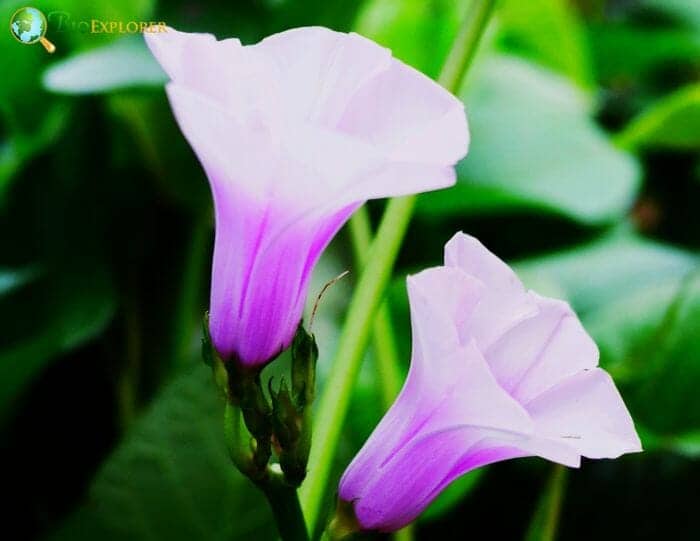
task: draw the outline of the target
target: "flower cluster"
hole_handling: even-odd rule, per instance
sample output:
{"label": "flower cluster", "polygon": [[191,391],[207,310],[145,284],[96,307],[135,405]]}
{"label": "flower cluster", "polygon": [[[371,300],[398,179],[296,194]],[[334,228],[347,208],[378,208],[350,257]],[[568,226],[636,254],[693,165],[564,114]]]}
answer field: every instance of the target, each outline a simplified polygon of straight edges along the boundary
{"label": "flower cluster", "polygon": [[[271,478],[268,462],[274,446],[288,487],[300,484],[306,473],[316,351],[314,337],[303,334],[293,356],[296,366],[291,391],[283,384],[275,394],[270,386],[271,410],[260,381],[260,368],[290,346],[301,320],[311,273],[323,250],[354,211],[368,199],[409,194],[450,186],[455,180],[454,164],[466,154],[469,138],[462,102],[423,75],[390,56],[391,52],[360,36],[318,28],[302,28],[277,34],[248,47],[233,39],[218,41],[211,35],[172,31],[146,34],[146,42],[171,79],[166,90],[179,125],[204,168],[213,192],[216,222],[209,323],[209,334],[219,360],[227,364],[232,407],[240,409],[256,445],[242,445],[242,456],[255,448],[256,482],[261,486]],[[479,466],[516,457],[538,456],[575,468],[583,457],[604,458],[642,450],[633,422],[610,376],[598,366],[598,350],[567,303],[528,292],[512,270],[475,239],[460,232],[445,247],[445,264],[408,278],[413,337],[411,368],[402,392],[343,475],[338,494],[362,529],[391,531],[410,523],[453,479]]]}

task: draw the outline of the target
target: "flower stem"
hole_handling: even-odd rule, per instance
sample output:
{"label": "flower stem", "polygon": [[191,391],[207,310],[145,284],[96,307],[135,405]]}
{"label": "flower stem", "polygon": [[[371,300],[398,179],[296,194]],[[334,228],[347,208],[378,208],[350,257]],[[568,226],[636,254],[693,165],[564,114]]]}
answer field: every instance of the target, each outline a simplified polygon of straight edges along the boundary
{"label": "flower stem", "polygon": [[309,539],[303,514],[301,508],[296,489],[286,484],[281,477],[275,476],[270,478],[264,483],[259,485],[267,500],[271,509],[282,541],[308,541]]}
{"label": "flower stem", "polygon": [[235,466],[245,475],[263,492],[270,506],[280,536],[283,541],[309,541],[309,538],[296,489],[285,482],[283,474],[279,471],[274,471],[272,467],[266,466],[262,476],[258,475],[251,446],[251,435],[247,430],[243,421],[240,409],[228,403],[225,410],[224,431],[231,458]]}
{"label": "flower stem", "polygon": [[[367,254],[367,263],[360,277],[348,311],[331,372],[320,400],[309,464],[309,474],[300,492],[302,505],[309,530],[313,532],[319,517],[326,490],[330,484],[329,479],[339,440],[363,354],[368,342],[375,315],[380,305],[414,208],[416,200],[415,196],[394,198],[388,203],[375,238]],[[457,92],[483,33],[495,0],[474,0],[470,6],[470,10],[451,50],[439,80],[449,91]]]}
{"label": "flower stem", "polygon": [[526,536],[524,541],[555,541],[561,510],[565,489],[567,472],[564,466],[555,463],[552,469],[550,477],[540,499]]}
{"label": "flower stem", "polygon": [[449,91],[456,94],[461,90],[462,83],[474,57],[495,5],[496,0],[472,0],[467,14],[438,78],[438,82]]}
{"label": "flower stem", "polygon": [[414,524],[410,524],[399,530],[393,534],[393,539],[396,541],[412,541],[414,538]]}
{"label": "flower stem", "polygon": [[[389,408],[400,391],[402,382],[402,372],[399,362],[393,325],[391,319],[391,312],[388,300],[384,300],[377,311],[372,328],[372,338],[383,405],[385,409]],[[363,268],[366,263],[367,254],[371,246],[372,234],[368,209],[364,206],[356,211],[349,224],[354,256],[358,268]]]}

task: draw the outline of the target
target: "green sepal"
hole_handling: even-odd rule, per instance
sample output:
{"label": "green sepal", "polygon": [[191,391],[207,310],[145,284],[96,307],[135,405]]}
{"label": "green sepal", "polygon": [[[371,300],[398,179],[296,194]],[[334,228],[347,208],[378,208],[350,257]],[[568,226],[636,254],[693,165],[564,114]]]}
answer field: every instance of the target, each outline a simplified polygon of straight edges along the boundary
{"label": "green sepal", "polygon": [[279,448],[279,460],[286,482],[295,487],[302,483],[306,474],[311,442],[311,405],[314,399],[316,362],[318,357],[318,349],[314,336],[306,331],[301,323],[292,344],[291,352],[292,356],[292,388],[290,393],[285,380],[281,384],[277,394],[272,391],[274,428]]}
{"label": "green sepal", "polygon": [[214,367],[214,357],[217,356],[214,350],[211,340],[209,328],[209,312],[207,311],[204,315],[202,322],[202,328],[201,351],[202,359],[207,366]]}
{"label": "green sepal", "polygon": [[362,529],[355,514],[353,503],[344,501],[339,498],[337,502],[337,506],[334,514],[327,528],[327,538],[331,541],[347,541],[354,538]]}
{"label": "green sepal", "polygon": [[[271,455],[272,423],[270,406],[260,384],[260,368],[246,368],[234,358],[224,361],[214,347],[209,334],[209,315],[205,313],[203,320],[202,356],[205,363],[212,368],[215,383],[227,400],[227,405],[240,410],[245,426],[251,437],[252,452],[248,464],[243,464],[241,460],[236,464],[242,472],[253,479],[259,478],[264,475]],[[236,453],[240,457],[242,453]]]}
{"label": "green sepal", "polygon": [[295,402],[298,408],[302,409],[306,406],[312,403],[315,395],[315,380],[316,364],[318,357],[318,347],[314,336],[305,330],[302,322],[299,326],[292,345],[292,389]]}
{"label": "green sepal", "polygon": [[229,400],[229,386],[228,375],[225,364],[214,347],[209,334],[209,315],[206,311],[203,320],[202,351],[202,358],[206,365],[212,369],[214,380],[216,385],[225,397]]}
{"label": "green sepal", "polygon": [[288,449],[292,447],[296,444],[301,432],[299,414],[293,400],[285,379],[282,378],[278,391],[275,392],[272,386],[272,378],[269,382],[269,392],[272,399],[272,405],[273,411],[272,420],[274,433],[278,444],[281,449]]}
{"label": "green sepal", "polygon": [[260,378],[260,368],[248,369],[234,360],[229,361],[223,364],[227,373],[228,391],[229,402],[240,408],[246,427],[254,439],[254,451],[253,456],[254,466],[261,474],[266,468],[271,457],[272,423],[272,410],[262,388]]}

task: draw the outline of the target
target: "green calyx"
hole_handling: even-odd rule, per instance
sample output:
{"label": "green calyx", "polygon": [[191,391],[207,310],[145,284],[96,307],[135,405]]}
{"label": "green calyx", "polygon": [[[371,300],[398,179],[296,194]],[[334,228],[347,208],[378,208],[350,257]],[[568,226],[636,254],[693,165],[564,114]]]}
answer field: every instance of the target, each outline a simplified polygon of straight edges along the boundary
{"label": "green calyx", "polygon": [[330,522],[326,532],[326,537],[327,541],[348,541],[354,537],[362,529],[356,517],[353,505],[352,503],[338,499],[336,510],[334,515]]}
{"label": "green calyx", "polygon": [[302,409],[313,402],[315,394],[315,378],[316,364],[318,357],[318,348],[314,336],[307,332],[301,324],[292,343],[292,383],[295,402],[298,408]]}
{"label": "green calyx", "polygon": [[267,382],[267,394],[263,387],[261,375],[262,367],[246,367],[234,359],[223,360],[212,344],[208,330],[208,315],[204,316],[202,354],[203,360],[213,371],[215,383],[226,398],[227,404],[225,423],[227,440],[232,459],[239,470],[258,484],[271,476],[270,464],[275,453],[285,483],[292,487],[298,487],[305,478],[311,443],[311,406],[314,398],[316,362],[318,357],[318,349],[314,338],[300,324],[291,347],[291,389],[284,377],[275,391],[272,379]]}
{"label": "green calyx", "polygon": [[292,386],[291,393],[283,379],[277,392],[270,391],[273,405],[273,423],[279,448],[278,453],[281,468],[288,482],[295,487],[300,486],[306,476],[311,440],[311,406],[314,398],[316,362],[318,357],[318,350],[314,337],[300,325],[293,342],[291,351],[292,357]]}
{"label": "green calyx", "polygon": [[[267,467],[272,455],[271,446],[272,436],[272,410],[261,386],[260,367],[249,368],[233,360],[223,360],[214,347],[209,335],[208,314],[205,314],[203,322],[202,357],[205,363],[212,369],[215,383],[227,400],[226,421],[226,434],[233,461],[239,470],[255,482],[267,476]],[[233,410],[242,416],[245,430],[239,426],[238,415],[233,415]],[[231,426],[235,416],[235,426]]]}

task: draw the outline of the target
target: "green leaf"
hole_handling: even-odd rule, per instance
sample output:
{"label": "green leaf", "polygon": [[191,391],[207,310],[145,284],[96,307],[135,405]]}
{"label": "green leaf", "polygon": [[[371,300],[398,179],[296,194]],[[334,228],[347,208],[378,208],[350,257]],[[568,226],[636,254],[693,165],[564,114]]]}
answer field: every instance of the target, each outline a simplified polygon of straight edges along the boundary
{"label": "green leaf", "polygon": [[695,64],[700,54],[700,34],[685,29],[671,28],[659,28],[610,23],[606,24],[593,23],[588,26],[588,36],[598,80],[619,84],[628,84],[635,79],[669,63],[678,61]]}
{"label": "green leaf", "polygon": [[[272,9],[265,22],[272,20],[269,31],[281,31],[285,29],[301,26],[324,26],[339,31],[347,32],[351,30],[358,13],[365,1],[361,0],[335,0],[331,2],[327,0],[297,0],[282,2],[267,2],[267,7]],[[259,15],[258,20],[263,19]]]}
{"label": "green leaf", "polygon": [[43,79],[44,87],[51,92],[65,94],[84,94],[107,93],[135,87],[161,86],[168,80],[166,75],[146,46],[142,36],[133,36],[124,38],[99,48],[77,54],[53,64],[44,74]]}
{"label": "green leaf", "polygon": [[107,460],[95,477],[85,502],[49,540],[170,541],[200,539],[210,541],[224,541],[272,538],[274,527],[265,501],[251,483],[237,472],[228,457],[223,438],[223,404],[209,370],[202,364],[183,373],[164,389],[141,419],[134,425],[124,440]]}
{"label": "green leaf", "polygon": [[437,519],[454,508],[475,489],[487,471],[487,468],[483,467],[465,474],[451,483],[429,506],[420,517],[420,521],[429,521]]}
{"label": "green leaf", "polygon": [[684,87],[654,103],[629,123],[622,132],[617,135],[616,140],[621,147],[634,150],[644,147],[656,146],[683,149],[695,149],[700,148],[700,83]]}
{"label": "green leaf", "polygon": [[595,224],[620,219],[630,208],[636,196],[640,181],[639,165],[633,157],[613,146],[606,135],[591,119],[588,100],[567,81],[543,69],[512,57],[492,56],[478,67],[469,81],[464,99],[470,122],[470,130],[474,135],[469,153],[458,167],[458,182],[456,187],[427,194],[420,198],[418,208],[423,215],[437,217],[453,214],[478,214],[527,209],[559,214],[584,223]]}
{"label": "green leaf", "polygon": [[98,335],[106,326],[111,319],[115,309],[115,291],[106,269],[95,265],[81,272],[80,267],[62,270],[46,277],[30,288],[26,288],[16,296],[5,296],[1,307],[2,325],[7,333],[0,342],[0,423],[10,412],[10,407],[31,381],[54,359]]}
{"label": "green leaf", "polygon": [[68,108],[60,104],[55,104],[41,120],[37,130],[31,133],[25,133],[18,131],[12,134],[7,140],[0,142],[0,203],[15,176],[19,173],[24,165],[31,159],[55,142],[66,125],[69,115]]}
{"label": "green leaf", "polygon": [[550,255],[533,258],[516,263],[515,268],[527,286],[535,282],[556,284],[579,314],[585,314],[604,307],[612,301],[617,300],[666,280],[678,282],[697,266],[699,260],[696,255],[659,243],[647,240],[624,230],[619,230],[606,235],[591,243]]}
{"label": "green leaf", "polygon": [[564,0],[532,0],[525,2],[518,0],[508,0],[499,4],[498,17],[501,23],[500,38],[501,46],[507,51],[527,56],[567,76],[582,87],[591,87],[592,79],[590,61],[584,30],[575,7],[571,3]]}
{"label": "green leaf", "polygon": [[638,432],[644,444],[645,451],[662,452],[671,452],[690,459],[695,459],[700,458],[700,430],[696,430],[670,436],[661,436],[650,431],[639,423],[636,423]]}
{"label": "green leaf", "polygon": [[130,141],[139,151],[132,154],[135,168],[144,165],[150,169],[161,193],[168,196],[182,206],[198,213],[208,212],[211,205],[211,195],[206,177],[199,162],[176,124],[172,110],[163,94],[159,93],[115,93],[108,96],[106,103],[109,111],[118,122],[125,124],[129,131]]}
{"label": "green leaf", "polygon": [[373,0],[366,3],[358,16],[355,26],[355,31],[391,49],[395,57],[400,59],[431,77],[435,78],[440,71],[464,14],[467,2],[462,0]]}
{"label": "green leaf", "polygon": [[658,282],[636,288],[591,312],[586,318],[588,329],[596,339],[604,365],[618,381],[628,383],[648,377],[648,350],[657,346],[655,342],[659,340],[659,329],[663,328],[665,318],[681,290],[682,277],[673,275],[659,278]]}
{"label": "green leaf", "polygon": [[695,0],[642,0],[641,4],[644,6],[654,8],[669,15],[676,20],[679,24],[691,25],[696,27],[700,27],[700,4]]}
{"label": "green leaf", "polygon": [[[28,46],[19,43],[6,31],[5,39],[0,40],[0,73],[7,74],[0,86],[0,204],[10,183],[25,163],[55,140],[66,122],[68,111],[62,106],[53,102],[42,90],[38,79],[43,68],[50,63],[51,57],[40,45]],[[27,4],[19,0],[0,0],[0,17],[7,22],[16,9]]]}
{"label": "green leaf", "polygon": [[700,379],[700,274],[699,267],[681,285],[676,296],[666,310],[662,321],[644,350],[638,351],[638,358],[629,360],[644,369],[646,377],[627,387],[630,407],[638,420],[661,437],[686,438],[688,433],[700,431],[700,399],[697,392],[697,383]]}
{"label": "green leaf", "polygon": [[685,433],[668,438],[666,444],[669,449],[676,453],[689,458],[700,458],[700,430]]}

